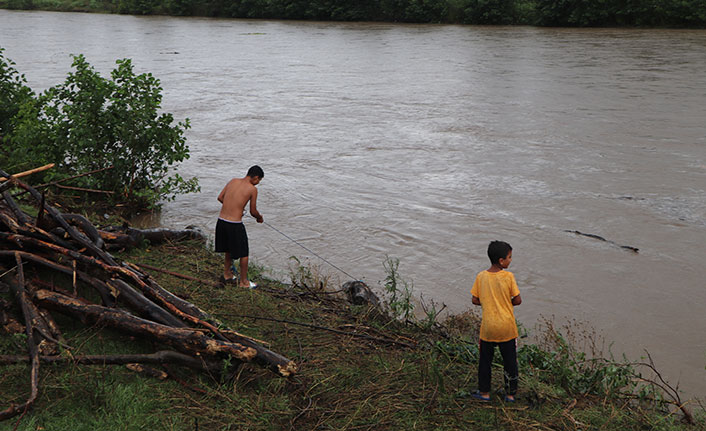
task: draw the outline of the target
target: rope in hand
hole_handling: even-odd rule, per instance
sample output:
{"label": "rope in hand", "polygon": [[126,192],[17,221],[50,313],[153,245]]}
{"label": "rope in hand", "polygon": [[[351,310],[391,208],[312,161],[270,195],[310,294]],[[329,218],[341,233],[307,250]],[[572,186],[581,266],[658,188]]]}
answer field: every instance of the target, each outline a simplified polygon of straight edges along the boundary
{"label": "rope in hand", "polygon": [[313,255],[317,257],[331,266],[349,277],[354,280],[362,280],[354,277],[342,269],[335,265],[305,246],[300,243],[275,227],[268,223],[263,221],[263,223],[283,236],[292,242],[298,245]]}

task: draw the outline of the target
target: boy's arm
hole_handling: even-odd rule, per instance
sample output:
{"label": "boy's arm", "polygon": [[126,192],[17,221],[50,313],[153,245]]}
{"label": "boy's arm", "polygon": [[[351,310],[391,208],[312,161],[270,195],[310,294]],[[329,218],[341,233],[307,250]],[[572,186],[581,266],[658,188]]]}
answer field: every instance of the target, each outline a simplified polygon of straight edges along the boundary
{"label": "boy's arm", "polygon": [[258,223],[262,223],[263,222],[263,218],[261,214],[257,211],[256,205],[257,195],[257,189],[253,187],[254,189],[251,195],[250,202],[250,214],[256,219]]}
{"label": "boy's arm", "polygon": [[513,306],[517,306],[521,304],[522,302],[521,296],[518,293],[518,295],[512,298],[511,301]]}
{"label": "boy's arm", "polygon": [[480,299],[474,295],[472,297],[472,303],[475,305],[481,305]]}
{"label": "boy's arm", "polygon": [[223,188],[218,197],[218,200],[222,205],[225,194],[225,191],[227,187],[227,186]]}

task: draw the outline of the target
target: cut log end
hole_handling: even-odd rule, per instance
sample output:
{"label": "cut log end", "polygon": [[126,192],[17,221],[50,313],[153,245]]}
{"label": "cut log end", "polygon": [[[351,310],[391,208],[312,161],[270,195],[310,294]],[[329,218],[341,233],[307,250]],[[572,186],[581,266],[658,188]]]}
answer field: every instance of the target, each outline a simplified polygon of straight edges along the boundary
{"label": "cut log end", "polygon": [[297,367],[294,361],[290,361],[284,365],[279,365],[277,366],[279,374],[284,377],[289,377],[297,373]]}

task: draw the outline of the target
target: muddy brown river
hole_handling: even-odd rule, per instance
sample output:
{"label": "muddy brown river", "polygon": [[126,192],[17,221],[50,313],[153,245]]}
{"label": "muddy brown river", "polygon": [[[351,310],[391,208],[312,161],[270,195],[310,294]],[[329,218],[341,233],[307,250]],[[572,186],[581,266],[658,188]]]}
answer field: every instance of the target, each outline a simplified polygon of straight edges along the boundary
{"label": "muddy brown river", "polygon": [[[706,30],[571,29],[223,20],[192,18],[140,17],[0,10],[0,45],[37,92],[62,82],[70,70],[71,54],[81,54],[106,77],[119,58],[131,58],[137,72],[150,72],[162,80],[165,110],[193,124],[187,135],[192,157],[178,168],[182,176],[198,176],[203,190],[166,204],[156,223],[173,228],[195,223],[211,233],[219,210],[216,197],[228,178],[244,175],[250,164],[264,167],[258,206],[269,226],[248,219],[252,261],[272,267],[272,275],[286,279],[291,255],[295,255],[346,281],[347,273],[379,289],[385,276],[382,263],[387,255],[400,258],[400,272],[413,286],[416,296],[442,303],[454,314],[472,308],[469,289],[476,272],[488,267],[485,251],[488,241],[501,238],[514,246],[512,267],[524,298],[516,316],[531,332],[541,316],[586,322],[604,337],[613,354],[637,359],[647,350],[668,379],[690,396],[706,394]],[[294,243],[292,239],[340,268],[341,272]],[[578,231],[603,237],[605,241],[567,231]],[[637,254],[619,245],[640,248]]]}

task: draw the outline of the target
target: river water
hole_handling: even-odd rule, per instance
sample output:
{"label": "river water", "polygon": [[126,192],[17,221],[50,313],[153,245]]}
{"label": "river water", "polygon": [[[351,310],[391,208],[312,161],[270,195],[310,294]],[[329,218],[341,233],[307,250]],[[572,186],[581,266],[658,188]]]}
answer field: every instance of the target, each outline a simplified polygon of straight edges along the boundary
{"label": "river water", "polygon": [[[166,204],[158,224],[178,228],[194,223],[211,232],[220,207],[216,197],[228,178],[243,176],[250,165],[260,164],[267,174],[259,187],[258,206],[269,226],[248,221],[252,261],[273,267],[274,276],[286,277],[290,256],[295,255],[347,280],[347,276],[289,240],[284,234],[353,276],[380,290],[385,255],[400,258],[400,274],[413,284],[415,295],[444,304],[455,314],[471,308],[469,288],[476,273],[488,266],[485,251],[488,241],[501,238],[514,246],[512,267],[525,300],[516,315],[530,330],[542,316],[590,323],[612,346],[612,353],[637,359],[647,349],[660,369],[689,396],[706,394],[706,31],[540,28],[257,21],[0,11],[0,43],[36,92],[62,82],[70,70],[71,54],[81,54],[106,77],[118,58],[131,58],[137,72],[151,72],[163,82],[164,108],[180,120],[189,117],[193,127],[186,133],[193,157],[178,168],[182,176],[198,176],[203,190]],[[602,236],[607,242],[566,231],[576,231]],[[617,245],[638,247],[637,254]]]}

